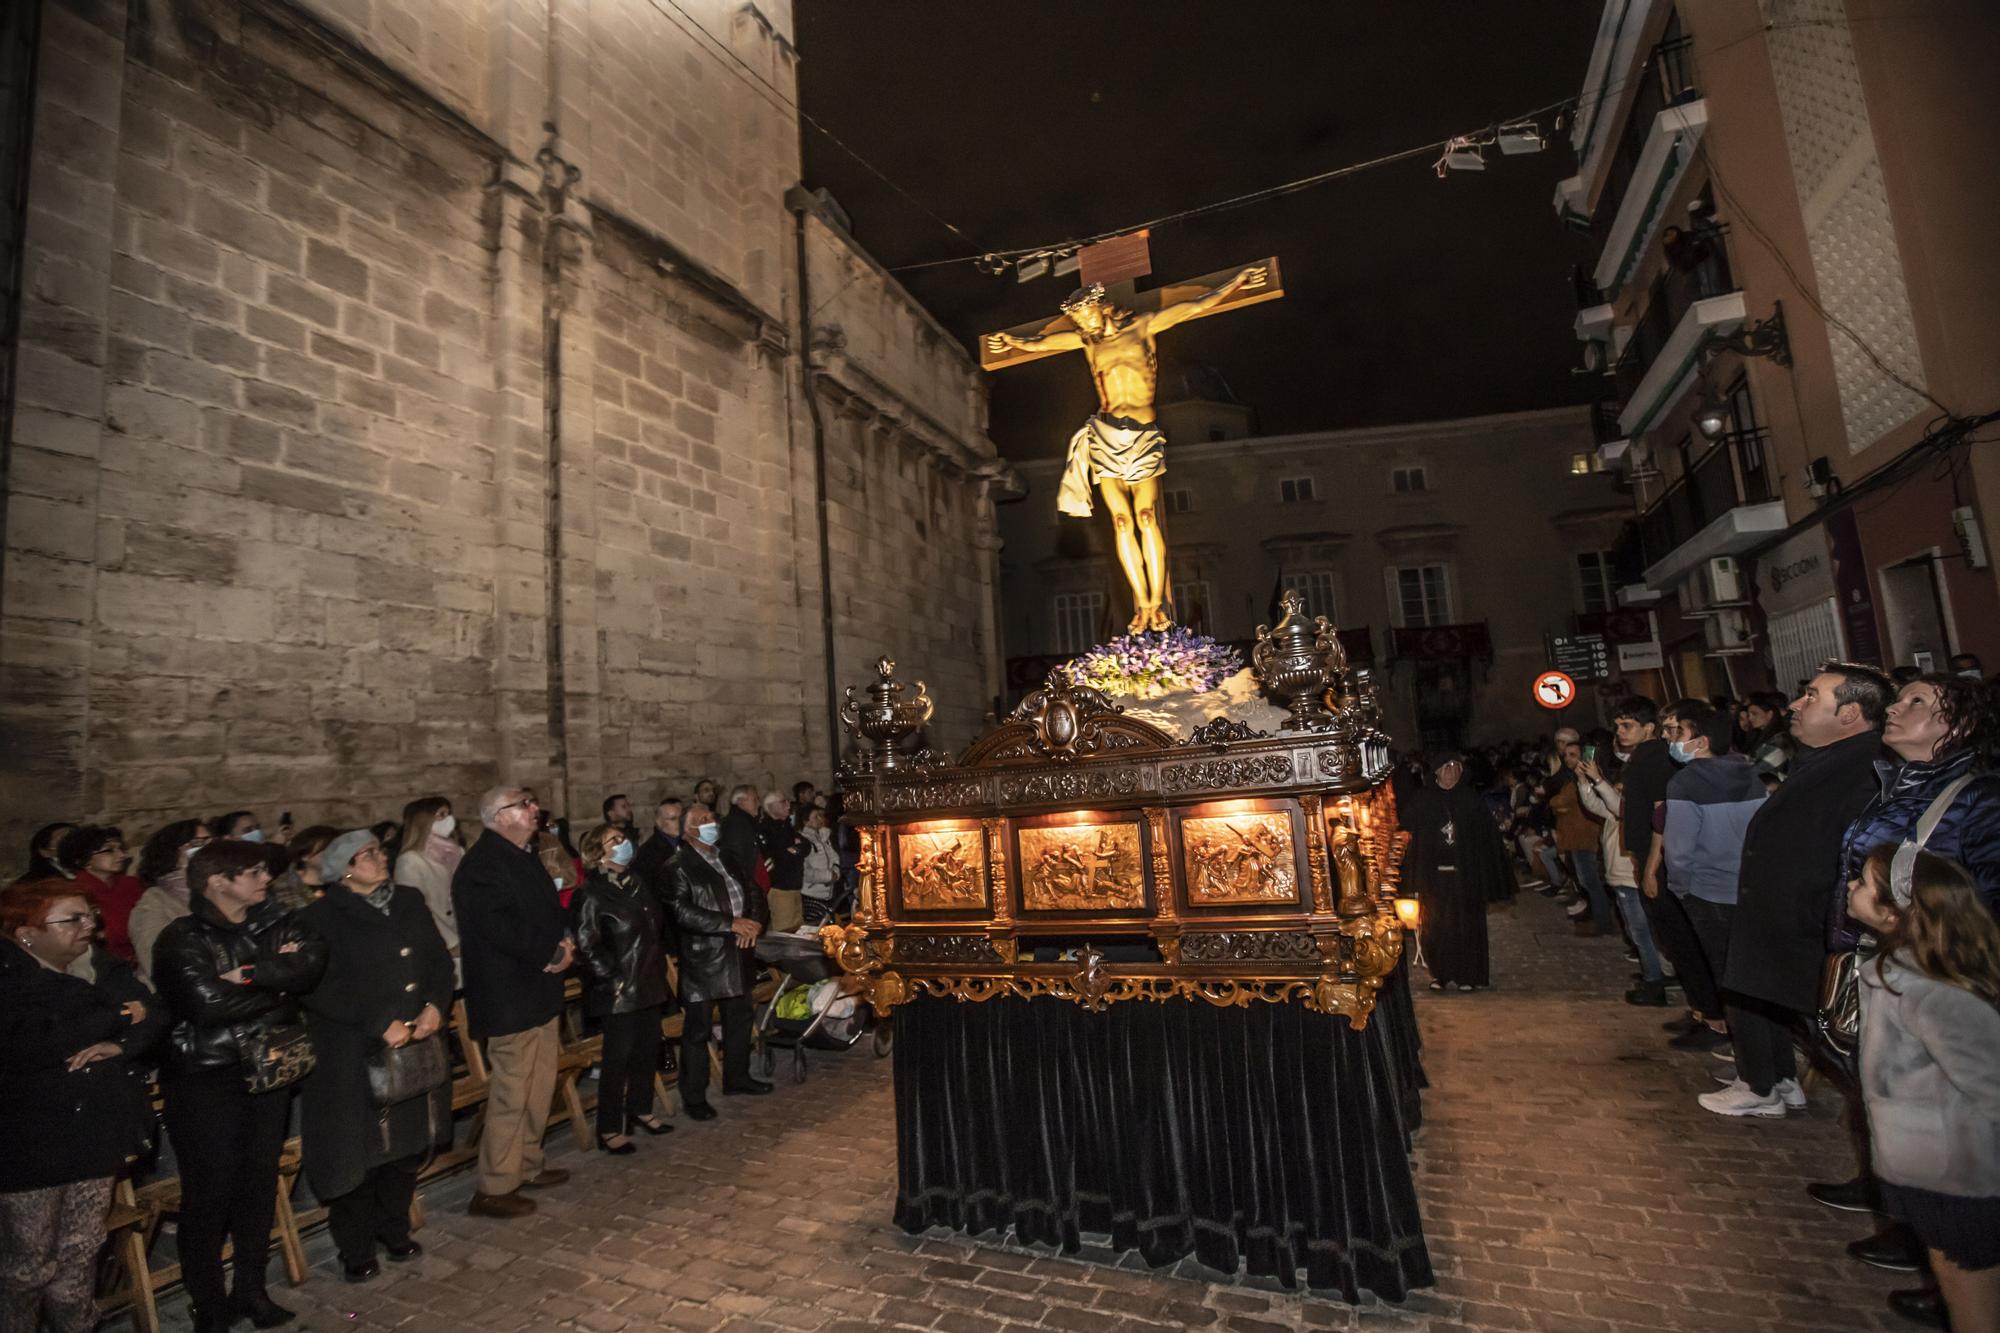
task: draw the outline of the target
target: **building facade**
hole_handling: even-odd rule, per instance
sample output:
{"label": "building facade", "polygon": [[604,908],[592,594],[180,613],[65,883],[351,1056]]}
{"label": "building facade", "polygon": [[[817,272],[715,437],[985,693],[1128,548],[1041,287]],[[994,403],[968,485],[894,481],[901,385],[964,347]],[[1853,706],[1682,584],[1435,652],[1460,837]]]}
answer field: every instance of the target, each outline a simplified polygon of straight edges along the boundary
{"label": "building facade", "polygon": [[1653,607],[1666,643],[1656,691],[1695,694],[1770,685],[1789,692],[1824,656],[1943,667],[1950,653],[1971,652],[2000,667],[2000,599],[1985,516],[2000,513],[2000,459],[1976,443],[1939,448],[1939,425],[2000,409],[2000,268],[1991,240],[2000,176],[1967,160],[2000,126],[2000,89],[1991,72],[2000,44],[2000,7],[1950,0],[1607,0],[1570,134],[1579,169],[1557,189],[1556,210],[1586,238],[1576,282],[1585,364],[1605,370],[1607,395],[1595,419],[1604,457],[1632,485],[1641,578],[1622,592],[1629,605]]}
{"label": "building facade", "polygon": [[464,801],[496,780],[533,784],[553,806],[590,817],[605,792],[683,789],[698,775],[772,783],[829,771],[837,686],[865,680],[882,652],[933,684],[941,743],[966,740],[1000,686],[993,500],[1013,484],[988,438],[977,366],[850,237],[836,208],[802,189],[789,5],[708,0],[579,6],[559,0],[54,0],[39,7],[22,251],[0,628],[0,708],[9,835],[44,819],[113,817],[136,824],[235,805],[292,810],[298,823],[376,818],[427,791]]}
{"label": "building facade", "polygon": [[[1182,402],[1160,408],[1169,439],[1162,493],[1176,623],[1246,646],[1287,587],[1299,591],[1309,612],[1336,622],[1351,660],[1373,662],[1387,689],[1391,733],[1401,744],[1459,745],[1546,732],[1551,718],[1530,697],[1533,678],[1549,665],[1547,637],[1598,629],[1615,608],[1614,546],[1631,516],[1612,479],[1594,466],[1589,410],[1572,408],[1375,428],[1268,437],[1251,436],[1248,409],[1226,403]],[[1122,631],[1130,612],[1106,522],[1062,517],[1053,505],[1061,459],[1020,462],[1027,498],[1001,508],[1003,597],[1012,687],[1032,687],[1048,667]],[[1568,718],[1597,721],[1594,692]]]}

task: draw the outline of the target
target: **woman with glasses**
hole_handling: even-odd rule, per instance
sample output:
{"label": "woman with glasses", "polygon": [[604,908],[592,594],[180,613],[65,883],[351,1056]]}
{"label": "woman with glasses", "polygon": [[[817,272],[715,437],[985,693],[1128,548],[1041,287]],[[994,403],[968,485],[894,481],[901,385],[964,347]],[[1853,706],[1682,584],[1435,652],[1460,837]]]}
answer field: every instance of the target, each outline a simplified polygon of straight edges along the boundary
{"label": "woman with glasses", "polygon": [[603,1046],[596,1118],[597,1146],[607,1153],[626,1155],[637,1149],[629,1134],[635,1125],[655,1137],[672,1131],[654,1112],[654,1083],[662,1040],[663,1008],[667,997],[663,907],[653,890],[630,872],[635,846],[620,828],[605,823],[586,833],[581,848],[587,875],[570,908],[576,943],[577,966],[584,983],[584,1013],[602,1020]]}
{"label": "woman with glasses", "polygon": [[87,1333],[98,1320],[93,1290],[114,1179],[151,1149],[153,1118],[143,1069],[131,1058],[155,1017],[142,999],[122,998],[67,971],[89,951],[96,924],[92,904],[67,880],[11,886],[0,894],[0,1028],[0,1140],[15,1148],[0,1155],[0,1330],[51,1328],[59,1333]]}
{"label": "woman with glasses", "polygon": [[[179,1160],[182,1192],[179,1240],[183,1279],[192,1300],[195,1333],[222,1333],[246,1316],[257,1328],[277,1327],[294,1316],[266,1293],[266,1270],[276,1197],[277,1168],[287,1131],[291,1083],[301,1075],[303,1048],[298,996],[316,985],[325,964],[325,947],[295,915],[268,897],[269,871],[262,846],[238,840],[217,840],[199,849],[186,864],[191,912],[163,929],[154,947],[154,981],[174,1020],[163,1073],[166,1124]],[[234,1290],[226,1287],[222,1251],[225,1239],[233,1245]]]}
{"label": "woman with glasses", "polygon": [[369,1069],[385,1052],[437,1037],[451,1005],[452,961],[420,892],[393,884],[384,848],[367,829],[335,836],[318,858],[326,892],[299,919],[326,944],[326,969],[318,985],[303,997],[317,1063],[303,1087],[304,1168],[316,1197],[324,1201],[345,1280],[360,1283],[378,1275],[377,1245],[393,1263],[407,1262],[423,1252],[410,1233],[410,1210],[418,1173],[426,1157],[450,1130],[450,1081],[427,1093],[383,1107],[372,1096]]}
{"label": "woman with glasses", "polygon": [[130,861],[120,829],[111,826],[83,825],[67,833],[58,845],[58,860],[74,869],[72,883],[86,894],[97,910],[104,946],[114,955],[129,962],[136,960],[129,930],[129,920],[145,888],[138,878],[125,872]]}
{"label": "woman with glasses", "polygon": [[152,833],[141,850],[136,873],[147,888],[133,908],[129,923],[135,965],[140,980],[152,986],[152,962],[156,940],[168,924],[190,913],[186,872],[190,857],[211,840],[209,826],[199,819],[175,821]]}

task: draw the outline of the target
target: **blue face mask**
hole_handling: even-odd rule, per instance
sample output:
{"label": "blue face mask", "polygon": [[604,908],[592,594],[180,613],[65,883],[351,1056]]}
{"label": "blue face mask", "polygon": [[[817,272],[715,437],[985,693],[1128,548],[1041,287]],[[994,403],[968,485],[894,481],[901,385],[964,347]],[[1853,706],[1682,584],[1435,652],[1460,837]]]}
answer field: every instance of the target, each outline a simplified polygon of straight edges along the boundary
{"label": "blue face mask", "polygon": [[1684,765],[1691,762],[1695,756],[1684,742],[1676,740],[1669,743],[1670,756],[1677,763]]}
{"label": "blue face mask", "polygon": [[706,845],[715,845],[719,840],[719,824],[712,822],[701,825],[696,831],[696,835],[700,842]]}
{"label": "blue face mask", "polygon": [[629,865],[635,855],[633,845],[629,840],[618,843],[609,856],[614,865],[621,867]]}
{"label": "blue face mask", "polygon": [[266,839],[262,829],[254,829],[239,835],[239,841],[261,844]]}

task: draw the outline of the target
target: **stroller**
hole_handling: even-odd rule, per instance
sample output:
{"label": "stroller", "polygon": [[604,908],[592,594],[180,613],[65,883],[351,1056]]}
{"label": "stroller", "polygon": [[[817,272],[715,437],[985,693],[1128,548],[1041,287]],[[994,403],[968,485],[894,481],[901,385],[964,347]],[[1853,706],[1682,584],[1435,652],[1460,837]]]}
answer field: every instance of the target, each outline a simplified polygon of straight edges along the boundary
{"label": "stroller", "polygon": [[788,934],[766,935],[758,939],[754,952],[758,962],[781,970],[779,985],[758,1016],[753,1034],[759,1076],[773,1078],[779,1049],[793,1052],[792,1081],[803,1082],[807,1072],[806,1049],[833,1051],[850,1049],[865,1035],[873,1034],[873,1050],[878,1059],[887,1056],[892,1048],[892,1029],[875,1021],[872,1011],[853,997],[841,997],[832,982],[840,971],[815,938]]}

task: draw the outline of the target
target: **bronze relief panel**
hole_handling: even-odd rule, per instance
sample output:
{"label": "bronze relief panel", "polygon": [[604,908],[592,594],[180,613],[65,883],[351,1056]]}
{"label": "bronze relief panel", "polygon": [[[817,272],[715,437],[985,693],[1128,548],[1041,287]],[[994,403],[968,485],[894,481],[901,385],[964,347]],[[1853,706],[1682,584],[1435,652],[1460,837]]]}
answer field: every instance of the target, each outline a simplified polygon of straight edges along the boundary
{"label": "bronze relief panel", "polygon": [[982,911],[987,903],[983,828],[976,826],[944,830],[900,831],[897,836],[901,907],[907,911]]}
{"label": "bronze relief panel", "polygon": [[1020,828],[1019,833],[1019,874],[1024,912],[1091,912],[1144,910],[1145,880],[1139,825],[1133,821],[1097,824],[1066,824]]}
{"label": "bronze relief panel", "polygon": [[1180,826],[1188,900],[1192,907],[1243,904],[1296,903],[1299,899],[1297,860],[1290,814],[1282,809],[1183,819]]}

